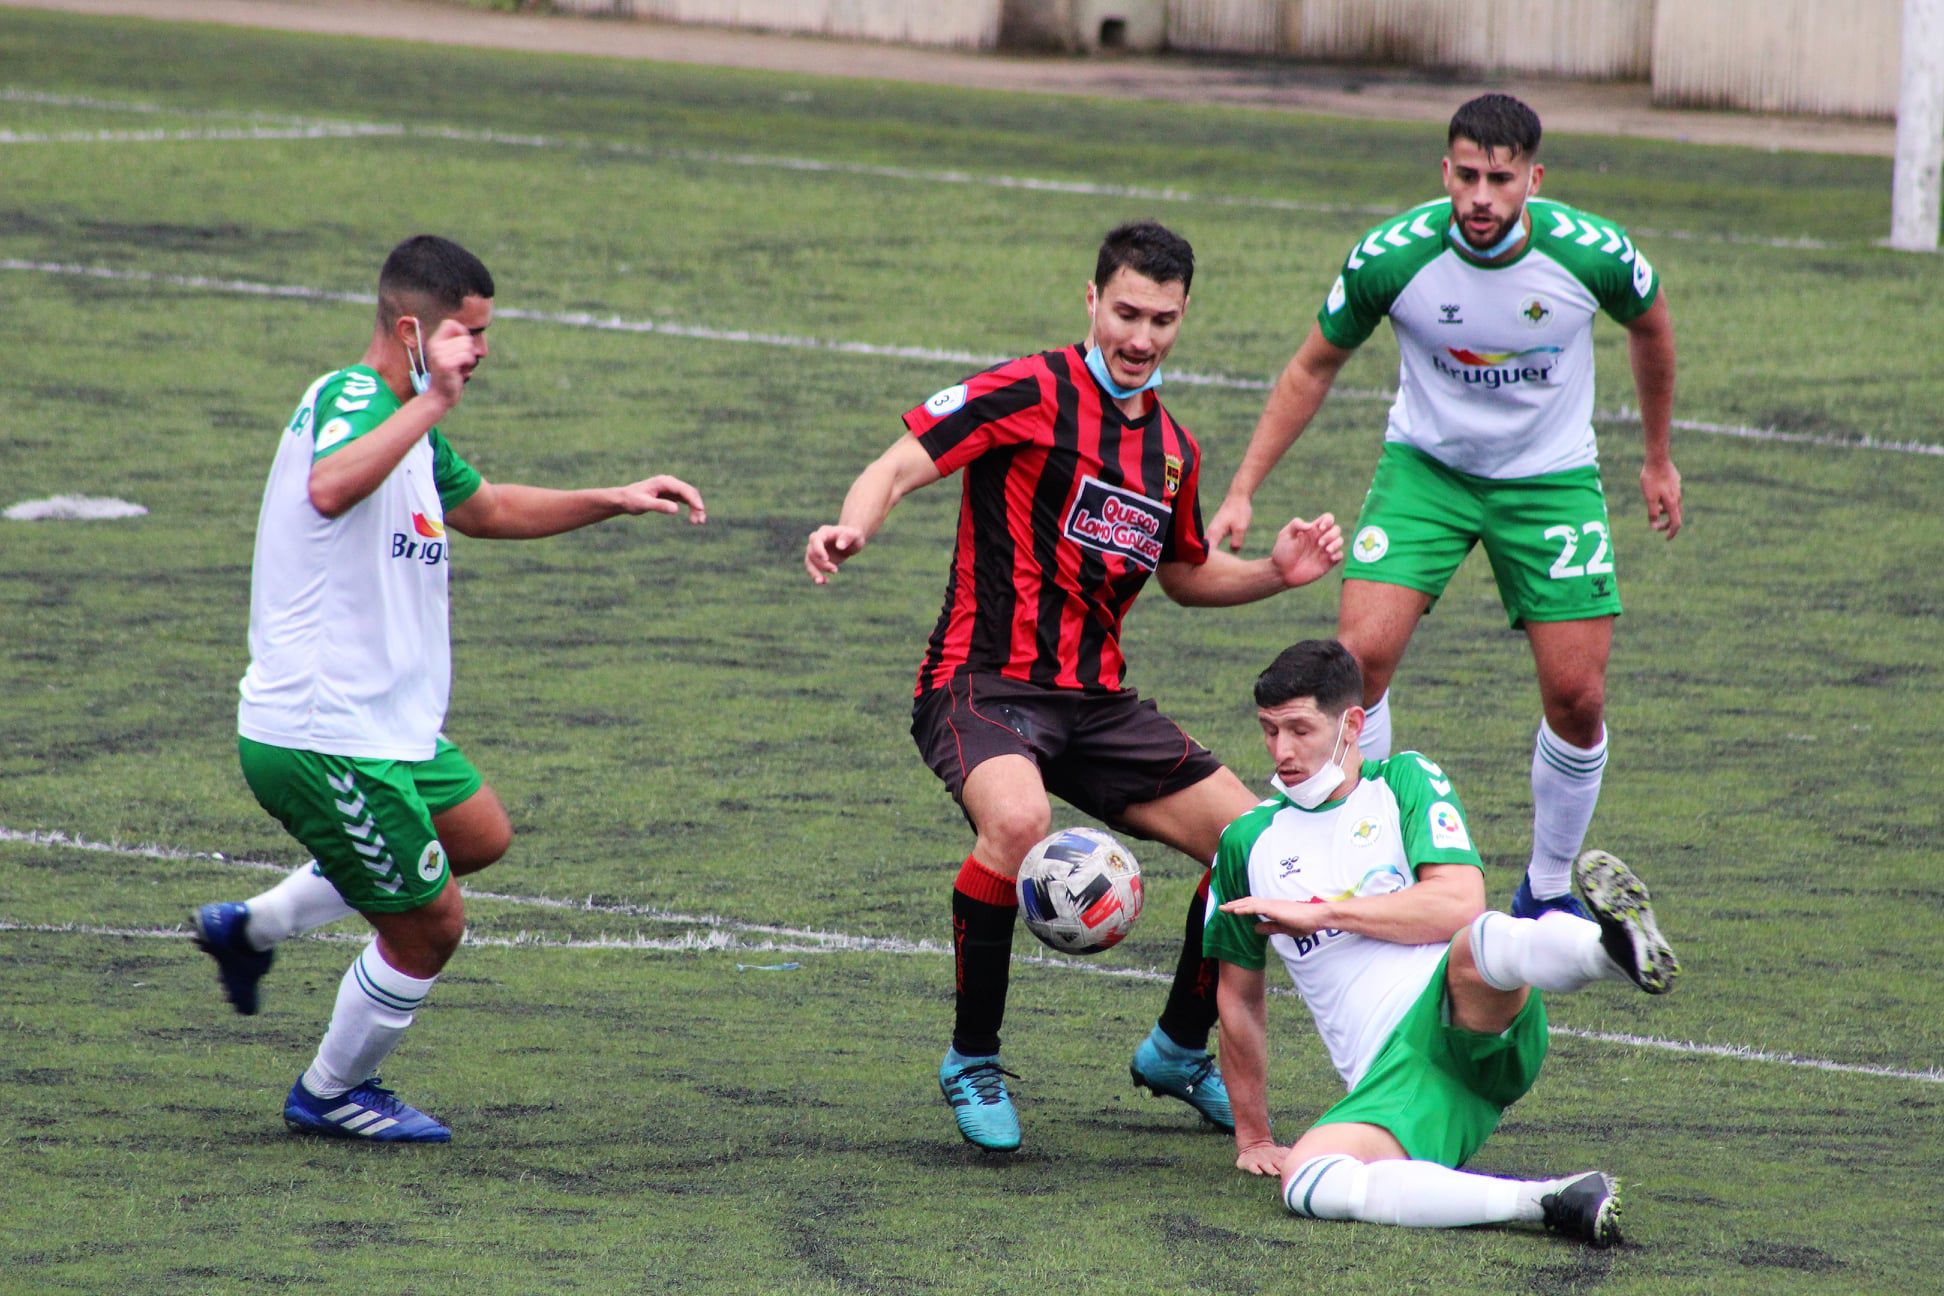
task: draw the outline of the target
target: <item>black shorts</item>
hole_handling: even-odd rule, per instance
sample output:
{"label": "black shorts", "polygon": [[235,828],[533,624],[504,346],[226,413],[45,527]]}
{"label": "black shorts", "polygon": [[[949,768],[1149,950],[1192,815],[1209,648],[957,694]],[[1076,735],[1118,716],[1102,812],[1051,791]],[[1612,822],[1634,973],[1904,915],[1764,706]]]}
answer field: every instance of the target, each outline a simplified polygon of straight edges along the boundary
{"label": "black shorts", "polygon": [[924,759],[958,801],[966,778],[981,762],[1002,755],[1023,755],[1034,762],[1048,791],[1095,818],[1117,825],[1124,810],[1195,785],[1223,768],[1214,756],[1132,690],[1105,692],[1043,687],[987,673],[963,674],[915,700],[911,731]]}

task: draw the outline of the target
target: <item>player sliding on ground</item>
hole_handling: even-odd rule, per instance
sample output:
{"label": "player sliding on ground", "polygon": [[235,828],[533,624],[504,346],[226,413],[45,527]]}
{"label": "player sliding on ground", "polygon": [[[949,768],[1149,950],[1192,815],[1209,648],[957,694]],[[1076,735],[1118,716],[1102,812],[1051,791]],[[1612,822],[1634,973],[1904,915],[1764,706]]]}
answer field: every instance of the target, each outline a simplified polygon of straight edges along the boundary
{"label": "player sliding on ground", "polygon": [[447,1142],[449,1129],[382,1088],[374,1072],[408,1027],[464,933],[463,905],[454,877],[485,868],[507,851],[513,831],[501,802],[464,755],[441,734],[449,694],[448,529],[479,538],[534,538],[567,532],[621,514],[686,512],[692,524],[706,520],[701,496],[684,481],[661,475],[614,488],[563,491],[488,482],[452,450],[435,424],[455,406],[486,352],[494,286],[486,266],[454,242],[422,234],[395,247],[380,271],[376,328],[362,361],[314,381],[283,433],[264,494],[253,562],[249,669],[240,686],[239,745],[243,773],[255,797],[317,858],[249,902],[205,904],[194,918],[197,944],[215,958],[226,997],[244,1015],[258,1011],[258,986],[279,941],[358,911],[377,931],[341,981],[329,1026],[314,1060],[289,1091],[283,1117],[294,1131],[387,1141]]}
{"label": "player sliding on ground", "polygon": [[[961,806],[977,837],[950,897],[957,990],[954,1035],[937,1075],[962,1137],[983,1149],[1015,1149],[1022,1138],[999,1055],[1017,901],[1014,882],[1024,856],[1051,828],[1050,792],[1123,830],[1170,844],[1203,864],[1211,860],[1222,828],[1256,801],[1237,777],[1124,683],[1119,631],[1127,611],[1151,574],[1178,604],[1213,606],[1255,601],[1323,577],[1341,557],[1342,536],[1330,515],[1285,524],[1266,559],[1246,562],[1205,545],[1198,501],[1200,449],[1154,394],[1185,313],[1195,263],[1187,240],[1153,222],[1121,225],[1105,237],[1085,297],[1090,326],[1087,341],[1003,364],[941,391],[903,417],[909,432],[866,469],[848,491],[838,522],[810,534],[804,564],[818,585],[864,548],[902,497],[963,468],[964,484],[945,604],[917,679],[912,733],[925,759]],[[1130,1064],[1136,1083],[1187,1102],[1218,1127],[1232,1127],[1225,1087],[1206,1043],[1215,1018],[1214,966],[1202,957],[1203,892],[1195,894],[1168,1004]]]}
{"label": "player sliding on ground", "polygon": [[1672,539],[1682,524],[1681,482],[1668,450],[1675,376],[1675,339],[1660,279],[1623,229],[1604,218],[1536,197],[1544,175],[1539,118],[1517,98],[1491,93],[1464,104],[1451,119],[1442,171],[1447,198],[1394,216],[1353,246],[1308,335],[1274,387],[1232,484],[1207,528],[1211,544],[1241,545],[1255,490],[1312,419],[1350,353],[1388,316],[1401,351],[1399,386],[1378,464],[1347,554],[1337,635],[1357,657],[1364,673],[1362,754],[1380,760],[1391,750],[1390,683],[1415,629],[1474,544],[1484,544],[1510,625],[1525,632],[1534,659],[1542,709],[1529,775],[1534,799],[1531,855],[1510,910],[1525,918],[1555,907],[1578,913],[1568,878],[1594,813],[1608,756],[1604,709],[1607,666],[1620,599],[1594,436],[1593,320],[1603,312],[1624,326],[1643,431],[1644,461],[1639,480],[1650,525]]}
{"label": "player sliding on ground", "polygon": [[[1549,1039],[1541,991],[1568,993],[1602,981],[1629,981],[1651,995],[1668,991],[1679,965],[1654,923],[1646,890],[1623,862],[1599,850],[1580,855],[1574,871],[1590,919],[1552,910],[1533,920],[1485,911],[1481,867],[1454,787],[1439,766],[1414,751],[1369,761],[1354,760],[1364,716],[1361,675],[1352,655],[1336,640],[1311,640],[1286,649],[1254,684],[1259,721],[1276,768],[1276,793],[1225,831],[1214,869],[1205,951],[1223,964],[1219,985],[1222,1055],[1229,1081],[1240,1169],[1280,1176],[1286,1208],[1304,1217],[1441,1228],[1528,1220],[1603,1247],[1619,1239],[1617,1186],[1600,1171],[1547,1180],[1510,1180],[1459,1170],[1537,1077]],[[1265,965],[1270,951],[1281,957],[1349,1091],[1288,1149],[1274,1141],[1266,1101]]]}

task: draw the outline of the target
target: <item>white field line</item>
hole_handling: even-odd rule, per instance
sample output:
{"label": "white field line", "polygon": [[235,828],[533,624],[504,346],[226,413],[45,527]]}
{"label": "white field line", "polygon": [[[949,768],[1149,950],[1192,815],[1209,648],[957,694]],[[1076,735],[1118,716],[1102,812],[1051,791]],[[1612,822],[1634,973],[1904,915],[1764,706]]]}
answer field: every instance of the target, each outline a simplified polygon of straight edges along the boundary
{"label": "white field line", "polygon": [[[958,350],[829,339],[570,311],[552,312],[509,307],[495,310],[496,318],[628,334],[652,334],[686,339],[983,368],[1014,358]],[[0,272],[33,273],[175,287],[190,290],[306,301],[372,305],[377,299],[370,293],[64,263],[0,258]],[[1674,429],[1733,438],[1855,450],[1871,450],[1944,458],[1944,444],[1892,440],[1866,435],[1852,437],[1796,432],[1765,426],[1739,425],[1675,418]],[[1170,369],[1167,380],[1177,385],[1266,392],[1270,380],[1215,373]],[[1390,402],[1395,391],[1334,387],[1332,394],[1338,399]],[[1600,423],[1639,424],[1638,412],[1625,407],[1593,414]]]}
{"label": "white field line", "polygon": [[[1209,194],[1174,188],[930,169],[756,153],[660,148],[616,142],[463,128],[279,117],[237,111],[171,108],[160,104],[39,93],[16,88],[0,88],[0,101],[149,114],[170,114],[201,118],[257,120],[318,129],[316,135],[264,135],[185,131],[162,133],[73,132],[73,138],[0,137],[0,143],[185,142],[200,140],[409,136],[455,142],[556,151],[595,152],[638,159],[866,177],[929,185],[945,184],[1070,195],[1328,215],[1389,216],[1409,204],[1344,204],[1262,196]],[[1838,245],[1805,236],[1775,237],[1713,232],[1631,227],[1637,237],[1789,249],[1827,249]]]}
{"label": "white field line", "polygon": [[[465,897],[519,906],[630,917],[707,929],[674,938],[599,935],[566,940],[524,932],[511,937],[466,934],[464,944],[486,948],[778,953],[805,954],[847,952],[947,956],[951,948],[929,940],[870,937],[736,921],[715,916],[683,914],[654,907],[483,892],[467,888]],[[1914,1070],[1834,1061],[1740,1045],[1724,1045],[1553,1026],[1548,1027],[1552,1035],[1663,1052],[1773,1063],[1797,1068],[1928,1083],[1944,1083],[1944,1068]],[[0,826],[0,840],[150,859],[198,861],[242,869],[285,873],[289,870],[272,862],[233,859],[216,852],[193,852],[158,846],[102,843],[54,832],[25,832]],[[76,923],[30,925],[0,918],[0,931],[153,939],[188,939],[191,933],[182,928],[101,926]],[[1166,984],[1173,976],[1162,969],[1104,966],[1050,955],[1013,955],[1013,962],[1117,979]],[[299,939],[362,944],[369,935],[355,932],[313,932]],[[1277,996],[1294,996],[1291,990],[1271,989]]]}

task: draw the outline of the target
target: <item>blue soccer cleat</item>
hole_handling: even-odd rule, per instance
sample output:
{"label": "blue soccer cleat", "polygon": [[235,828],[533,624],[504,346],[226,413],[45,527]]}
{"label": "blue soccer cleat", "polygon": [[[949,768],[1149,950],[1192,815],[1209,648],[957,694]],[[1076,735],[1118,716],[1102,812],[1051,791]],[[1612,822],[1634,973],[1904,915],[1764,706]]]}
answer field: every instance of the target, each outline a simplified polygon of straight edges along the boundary
{"label": "blue soccer cleat", "polygon": [[1154,1095],[1172,1097],[1187,1103],[1212,1125],[1231,1133],[1235,1130],[1232,1110],[1225,1084],[1214,1057],[1205,1050],[1190,1050],[1177,1045],[1156,1027],[1137,1049],[1130,1064],[1130,1075],[1136,1087],[1145,1087]]}
{"label": "blue soccer cleat", "polygon": [[245,935],[250,911],[244,903],[218,902],[201,906],[192,920],[195,944],[216,960],[224,995],[240,1015],[255,1015],[259,1008],[258,982],[267,973],[274,959],[274,951],[258,951],[249,944]]}
{"label": "blue soccer cleat", "polygon": [[1513,897],[1510,910],[1512,916],[1516,918],[1536,919],[1548,912],[1563,912],[1579,918],[1590,919],[1590,915],[1580,902],[1569,891],[1561,896],[1544,899],[1535,898],[1531,890],[1529,876],[1522,876],[1521,881]]}
{"label": "blue soccer cleat", "polygon": [[1017,1115],[1003,1080],[1007,1076],[1018,1077],[1001,1066],[997,1056],[967,1057],[953,1048],[948,1050],[939,1070],[939,1086],[952,1110],[961,1136],[974,1145],[990,1151],[1012,1151],[1020,1146],[1021,1133]]}
{"label": "blue soccer cleat", "polygon": [[315,1096],[304,1086],[301,1076],[293,1085],[282,1112],[286,1125],[293,1132],[378,1142],[450,1142],[451,1134],[449,1128],[397,1098],[376,1076],[342,1094],[328,1099]]}

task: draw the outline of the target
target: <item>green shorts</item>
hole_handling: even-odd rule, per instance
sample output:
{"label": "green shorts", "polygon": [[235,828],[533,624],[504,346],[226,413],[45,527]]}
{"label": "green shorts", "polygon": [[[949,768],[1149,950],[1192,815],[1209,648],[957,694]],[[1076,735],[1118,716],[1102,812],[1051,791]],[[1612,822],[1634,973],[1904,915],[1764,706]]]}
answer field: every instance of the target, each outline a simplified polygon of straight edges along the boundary
{"label": "green shorts", "polygon": [[1535,989],[1507,1031],[1493,1035],[1451,1026],[1446,1019],[1446,955],[1426,988],[1385,1043],[1355,1088],[1317,1119],[1316,1125],[1359,1122],[1384,1128],[1396,1138],[1411,1159],[1429,1161],[1455,1168],[1464,1164],[1495,1129],[1505,1109],[1531,1089],[1548,1049],[1547,1021],[1540,993]]}
{"label": "green shorts", "polygon": [[1588,619],[1621,613],[1606,505],[1597,466],[1526,478],[1492,479],[1456,472],[1408,444],[1386,442],[1345,558],[1344,578],[1402,585],[1437,598],[1474,544],[1483,541],[1510,624]]}
{"label": "green shorts", "polygon": [[455,745],[440,737],[433,757],[421,762],[337,756],[270,745],[239,736],[239,757],[244,776],[259,803],[314,855],[322,872],[352,907],[363,912],[401,912],[419,908],[439,896],[450,874],[431,817],[464,802],[482,786],[482,777]]}

